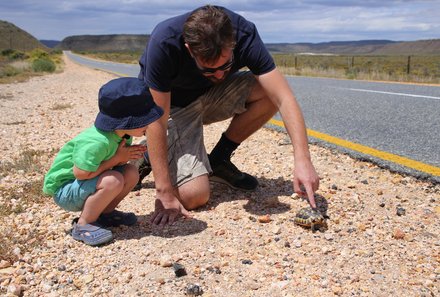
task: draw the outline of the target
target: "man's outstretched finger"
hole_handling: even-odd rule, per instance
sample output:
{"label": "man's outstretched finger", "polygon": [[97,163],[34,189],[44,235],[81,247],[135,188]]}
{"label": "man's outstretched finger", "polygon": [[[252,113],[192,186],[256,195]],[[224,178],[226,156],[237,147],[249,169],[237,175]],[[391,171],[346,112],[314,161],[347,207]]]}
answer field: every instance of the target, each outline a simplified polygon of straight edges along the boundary
{"label": "man's outstretched finger", "polygon": [[313,188],[311,184],[307,184],[303,186],[307,189],[306,190],[309,201],[310,204],[312,208],[316,208],[316,204],[314,196],[314,192]]}

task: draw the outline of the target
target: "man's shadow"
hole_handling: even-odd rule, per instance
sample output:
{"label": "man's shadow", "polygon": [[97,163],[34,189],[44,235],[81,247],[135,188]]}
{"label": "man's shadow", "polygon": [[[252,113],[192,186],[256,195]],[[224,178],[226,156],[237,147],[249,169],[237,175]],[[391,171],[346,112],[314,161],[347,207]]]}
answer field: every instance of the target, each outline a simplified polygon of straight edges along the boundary
{"label": "man's shadow", "polygon": [[149,213],[151,214],[138,216],[138,221],[135,226],[114,228],[112,230],[115,234],[116,241],[117,240],[139,239],[147,236],[168,238],[172,238],[186,236],[196,234],[201,232],[207,228],[207,223],[203,221],[193,218],[188,219],[181,217],[177,219],[172,225],[167,225],[163,227],[157,226],[150,222],[153,212]]}
{"label": "man's shadow", "polygon": [[[211,195],[210,199],[206,205],[194,211],[201,212],[215,208],[222,203],[240,200],[247,200],[247,203],[242,207],[249,213],[258,216],[285,213],[291,210],[290,204],[279,201],[279,196],[291,196],[294,192],[291,180],[286,180],[282,178],[272,179],[261,177],[257,178],[260,184],[256,191],[249,192],[232,189],[225,185],[216,183],[211,183]],[[115,234],[122,239],[137,239],[146,236],[155,236],[169,238],[192,235],[201,232],[207,228],[207,223],[194,218],[188,219],[181,218],[171,226],[160,227],[149,223],[153,212],[148,215],[138,216],[138,224],[140,228],[128,228],[122,232]],[[324,196],[315,193],[315,200],[318,208],[325,217],[327,216],[328,203]],[[293,200],[292,204],[301,200],[302,208],[308,206],[308,201],[306,197],[301,197],[300,200]],[[146,188],[154,188],[154,181],[146,181],[142,186]]]}
{"label": "man's shadow", "polygon": [[[281,178],[273,179],[268,179],[260,176],[258,179],[260,185],[255,192],[247,192],[239,190],[234,190],[225,185],[216,183],[211,183],[212,186],[211,197],[206,206],[199,209],[199,211],[204,211],[208,209],[215,208],[222,203],[240,200],[247,200],[247,202],[244,206],[244,209],[249,213],[255,215],[278,214],[288,212],[291,210],[290,204],[279,201],[279,196],[291,196],[294,191],[292,181]],[[326,215],[328,204],[326,199],[322,196],[318,194],[315,194],[315,200],[321,212]],[[304,202],[304,207],[308,206],[308,201],[306,197],[301,198]]]}

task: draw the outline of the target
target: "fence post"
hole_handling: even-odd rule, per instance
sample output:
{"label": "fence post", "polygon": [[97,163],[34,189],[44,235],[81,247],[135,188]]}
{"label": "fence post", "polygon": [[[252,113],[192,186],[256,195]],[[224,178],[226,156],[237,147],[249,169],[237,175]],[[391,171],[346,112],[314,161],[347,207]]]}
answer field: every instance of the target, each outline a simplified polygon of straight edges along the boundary
{"label": "fence post", "polygon": [[351,63],[351,68],[355,67],[354,66],[354,56],[352,56]]}
{"label": "fence post", "polygon": [[410,70],[411,56],[408,56],[407,65],[407,75],[411,74],[410,73]]}
{"label": "fence post", "polygon": [[297,56],[295,56],[294,65],[295,69],[297,69]]}

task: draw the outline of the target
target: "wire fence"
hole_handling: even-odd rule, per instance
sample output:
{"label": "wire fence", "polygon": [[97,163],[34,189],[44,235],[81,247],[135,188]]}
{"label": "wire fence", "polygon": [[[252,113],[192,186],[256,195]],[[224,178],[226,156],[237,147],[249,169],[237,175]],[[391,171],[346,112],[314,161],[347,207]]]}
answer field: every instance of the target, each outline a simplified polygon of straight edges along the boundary
{"label": "wire fence", "polygon": [[402,81],[408,81],[434,83],[440,83],[440,56],[373,56],[327,55],[307,55],[285,54],[272,54],[278,67],[288,74],[303,75],[313,75],[313,71],[318,75],[331,76],[335,76],[353,79],[380,79]]}

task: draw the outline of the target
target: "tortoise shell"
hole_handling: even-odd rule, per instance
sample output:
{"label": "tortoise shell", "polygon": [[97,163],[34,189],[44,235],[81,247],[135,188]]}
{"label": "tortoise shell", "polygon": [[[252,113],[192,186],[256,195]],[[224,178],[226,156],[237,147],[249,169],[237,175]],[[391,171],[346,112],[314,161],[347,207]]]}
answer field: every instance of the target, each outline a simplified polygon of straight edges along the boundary
{"label": "tortoise shell", "polygon": [[325,224],[325,220],[323,215],[322,215],[318,209],[313,209],[309,207],[307,207],[299,210],[296,215],[294,219],[294,223],[301,226],[306,227],[312,228],[314,230],[316,226]]}

